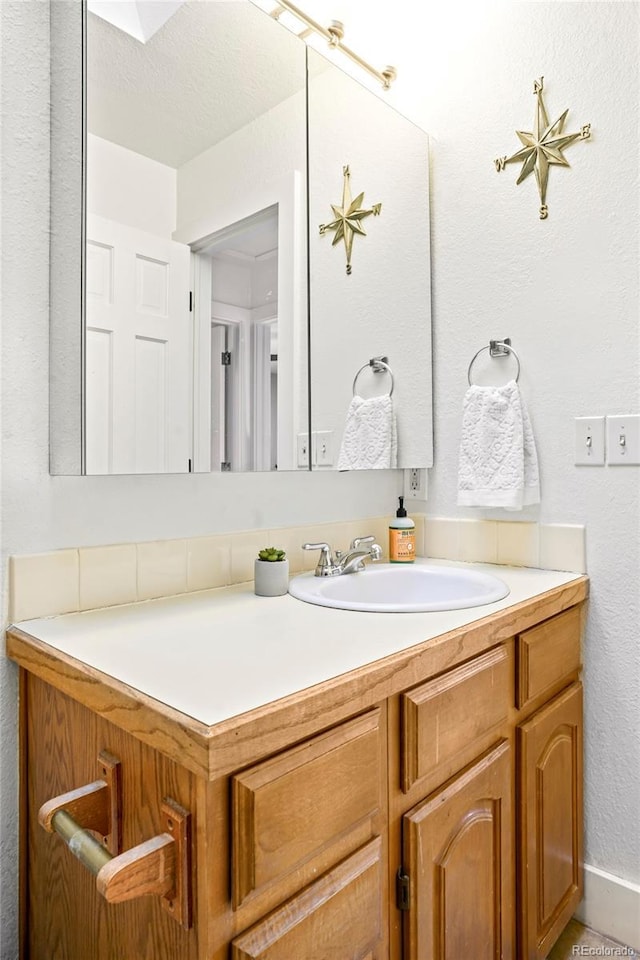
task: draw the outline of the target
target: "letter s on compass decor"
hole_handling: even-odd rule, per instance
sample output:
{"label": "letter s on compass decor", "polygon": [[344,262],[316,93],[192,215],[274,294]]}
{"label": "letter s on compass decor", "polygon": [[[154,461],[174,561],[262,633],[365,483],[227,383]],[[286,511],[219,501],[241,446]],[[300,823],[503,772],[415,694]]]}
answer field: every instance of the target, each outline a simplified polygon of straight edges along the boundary
{"label": "letter s on compass decor", "polygon": [[348,164],[342,168],[344,177],[342,207],[332,204],[331,205],[335,219],[329,223],[320,225],[319,231],[322,236],[327,230],[336,230],[332,244],[334,246],[343,240],[345,245],[347,262],[346,272],[349,276],[352,272],[351,259],[354,234],[366,235],[366,231],[362,228],[361,221],[371,215],[378,216],[381,211],[381,203],[373,204],[370,209],[363,209],[364,192],[360,194],[352,201],[350,186],[350,170]]}
{"label": "letter s on compass decor", "polygon": [[564,123],[569,111],[565,110],[555,122],[550,123],[546,111],[542,95],[544,78],[540,77],[534,84],[533,92],[537,99],[533,128],[533,132],[515,131],[524,147],[510,157],[499,157],[494,162],[497,172],[502,171],[506,164],[521,161],[523,165],[516,181],[517,185],[528,177],[531,172],[535,172],[541,203],[539,213],[540,219],[545,219],[549,216],[546,201],[546,192],[550,165],[570,166],[563,154],[562,150],[575,141],[590,139],[591,124],[584,124],[578,133],[562,134]]}

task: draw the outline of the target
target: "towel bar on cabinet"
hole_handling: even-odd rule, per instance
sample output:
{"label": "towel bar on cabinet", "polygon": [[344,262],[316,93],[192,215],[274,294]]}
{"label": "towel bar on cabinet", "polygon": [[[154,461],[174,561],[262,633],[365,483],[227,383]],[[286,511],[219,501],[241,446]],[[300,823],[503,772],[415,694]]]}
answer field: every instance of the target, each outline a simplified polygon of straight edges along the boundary
{"label": "towel bar on cabinet", "polygon": [[[39,824],[49,833],[57,832],[72,853],[96,879],[97,890],[109,903],[118,903],[149,895],[159,895],[164,909],[187,930],[191,925],[190,855],[191,831],[190,814],[169,797],[160,806],[165,831],[124,852],[120,852],[121,812],[120,762],[103,751],[98,757],[104,778],[51,799],[41,806],[38,815]],[[98,833],[107,843],[101,844],[93,833]]]}

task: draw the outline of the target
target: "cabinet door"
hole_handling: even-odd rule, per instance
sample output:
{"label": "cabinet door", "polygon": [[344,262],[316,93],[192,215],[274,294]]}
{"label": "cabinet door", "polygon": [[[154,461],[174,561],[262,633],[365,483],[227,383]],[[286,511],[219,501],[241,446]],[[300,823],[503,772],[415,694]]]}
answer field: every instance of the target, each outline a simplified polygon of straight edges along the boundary
{"label": "cabinet door", "polygon": [[512,787],[511,752],[508,742],[502,741],[457,777],[411,810],[403,819],[403,845],[404,867],[409,876],[410,894],[404,929],[404,960],[512,960],[514,939]]}
{"label": "cabinet door", "polygon": [[521,819],[520,848],[520,912],[522,937],[521,960],[543,960],[573,913],[582,895],[582,686],[576,682],[518,728]]}

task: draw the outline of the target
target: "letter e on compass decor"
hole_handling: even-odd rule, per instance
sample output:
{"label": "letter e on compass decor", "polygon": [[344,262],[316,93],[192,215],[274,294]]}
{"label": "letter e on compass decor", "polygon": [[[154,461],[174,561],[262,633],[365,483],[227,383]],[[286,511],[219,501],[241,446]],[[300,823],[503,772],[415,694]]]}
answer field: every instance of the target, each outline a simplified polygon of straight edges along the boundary
{"label": "letter e on compass decor", "polygon": [[350,170],[348,164],[342,168],[344,178],[342,203],[341,207],[331,204],[335,219],[329,223],[320,225],[319,230],[321,236],[328,230],[336,230],[332,244],[334,246],[344,240],[347,261],[346,272],[349,276],[352,272],[351,257],[354,237],[356,233],[365,236],[366,232],[362,226],[362,220],[371,215],[378,216],[381,211],[381,203],[373,204],[370,209],[363,209],[364,193],[359,194],[353,201],[351,197],[350,180]]}
{"label": "letter e on compass decor", "polygon": [[539,213],[540,219],[545,219],[549,216],[546,201],[546,193],[550,165],[571,166],[561,151],[576,140],[587,140],[590,136],[591,124],[584,124],[578,133],[562,134],[564,123],[569,111],[565,110],[555,122],[549,123],[543,99],[543,76],[534,83],[533,92],[537,99],[533,132],[515,131],[524,147],[510,157],[499,157],[494,162],[497,172],[502,171],[507,163],[522,162],[522,167],[515,184],[519,184],[528,177],[530,173],[535,172],[541,203]]}

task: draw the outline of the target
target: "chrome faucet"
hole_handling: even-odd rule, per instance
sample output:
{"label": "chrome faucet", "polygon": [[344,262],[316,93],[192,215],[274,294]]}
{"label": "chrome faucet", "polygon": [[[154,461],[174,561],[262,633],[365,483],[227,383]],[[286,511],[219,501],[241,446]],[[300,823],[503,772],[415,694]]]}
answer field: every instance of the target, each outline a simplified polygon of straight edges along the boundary
{"label": "chrome faucet", "polygon": [[[375,541],[374,535],[353,539],[348,553],[337,550],[333,553],[329,544],[323,542],[319,543],[306,543],[301,546],[306,550],[313,550],[317,549],[321,551],[320,557],[315,570],[315,576],[323,577],[344,575],[365,569],[364,559],[369,559],[374,562],[380,559],[382,555],[382,549]],[[366,545],[365,549],[361,548]]]}

